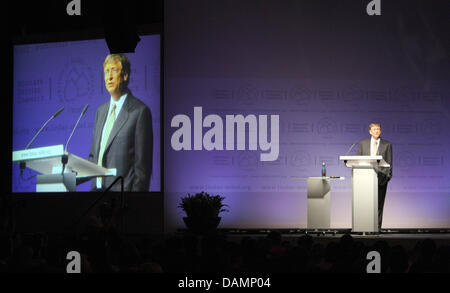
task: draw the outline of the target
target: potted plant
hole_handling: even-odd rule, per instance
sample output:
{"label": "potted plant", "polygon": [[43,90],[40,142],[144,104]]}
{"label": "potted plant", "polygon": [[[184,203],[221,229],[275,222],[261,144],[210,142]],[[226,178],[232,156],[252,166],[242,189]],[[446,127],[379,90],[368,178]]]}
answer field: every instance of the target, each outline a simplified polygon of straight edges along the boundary
{"label": "potted plant", "polygon": [[222,212],[226,212],[230,211],[226,209],[227,205],[223,203],[224,197],[217,195],[213,196],[203,191],[194,195],[188,194],[188,196],[181,198],[181,202],[178,207],[182,209],[187,214],[183,219],[188,229],[195,234],[203,234],[211,232],[215,230],[219,224],[221,219],[218,215]]}

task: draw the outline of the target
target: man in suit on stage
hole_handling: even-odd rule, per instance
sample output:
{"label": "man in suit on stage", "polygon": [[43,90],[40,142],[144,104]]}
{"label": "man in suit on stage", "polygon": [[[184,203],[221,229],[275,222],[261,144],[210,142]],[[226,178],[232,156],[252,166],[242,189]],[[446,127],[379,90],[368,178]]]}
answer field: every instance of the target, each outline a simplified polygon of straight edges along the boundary
{"label": "man in suit on stage", "polygon": [[358,155],[373,156],[377,155],[381,155],[386,162],[391,166],[389,167],[376,167],[376,171],[378,176],[378,230],[381,231],[383,212],[384,205],[388,182],[392,177],[392,164],[393,160],[392,145],[389,141],[380,138],[381,132],[381,125],[378,123],[371,123],[369,126],[369,131],[371,138],[363,140],[359,143]]}
{"label": "man in suit on stage", "polygon": [[[97,109],[89,157],[90,161],[106,168],[117,168],[117,176],[124,176],[124,191],[148,191],[152,169],[153,141],[152,120],[150,108],[132,94],[128,87],[131,69],[130,62],[124,54],[111,54],[106,57],[103,65],[105,86],[111,98]],[[105,190],[117,177],[98,177],[92,181],[92,190]],[[111,190],[120,191],[120,181]]]}

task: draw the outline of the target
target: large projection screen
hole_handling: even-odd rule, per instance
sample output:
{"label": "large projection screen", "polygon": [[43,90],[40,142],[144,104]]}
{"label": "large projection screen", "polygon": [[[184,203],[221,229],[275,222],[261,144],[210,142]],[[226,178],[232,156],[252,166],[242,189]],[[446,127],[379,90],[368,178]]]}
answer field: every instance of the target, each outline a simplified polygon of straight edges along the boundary
{"label": "large projection screen", "polygon": [[[65,144],[83,108],[89,103],[89,108],[79,124],[68,146],[69,152],[83,158],[88,158],[96,112],[99,106],[110,100],[110,95],[105,87],[103,63],[109,51],[105,39],[89,40],[15,45],[13,49],[14,58],[13,97],[13,151],[23,150],[45,121],[61,107],[65,107],[64,111],[50,122],[29,148],[34,148],[61,144]],[[131,62],[130,82],[128,86],[134,96],[143,102],[150,109],[152,120],[153,143],[152,168],[149,191],[161,191],[161,159],[160,145],[161,137],[160,88],[161,55],[160,34],[142,35],[134,53],[125,54]],[[23,179],[34,177],[28,181],[20,178],[19,164],[12,164],[12,192],[34,192],[36,188],[36,172],[26,168]],[[91,187],[91,180],[78,186],[76,191],[89,191]]]}

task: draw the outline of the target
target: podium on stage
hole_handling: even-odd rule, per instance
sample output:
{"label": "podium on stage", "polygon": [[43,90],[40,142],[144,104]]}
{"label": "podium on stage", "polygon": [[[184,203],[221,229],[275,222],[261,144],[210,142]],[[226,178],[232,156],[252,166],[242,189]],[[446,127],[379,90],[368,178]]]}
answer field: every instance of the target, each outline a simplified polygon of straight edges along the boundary
{"label": "podium on stage", "polygon": [[331,193],[330,181],[335,179],[340,180],[344,180],[344,177],[308,177],[307,182],[307,204],[308,208],[307,221],[307,229],[313,230],[324,229],[331,229],[331,221],[330,217],[331,207],[331,203],[330,199]]}
{"label": "podium on stage", "polygon": [[352,232],[378,232],[378,184],[377,169],[380,167],[390,167],[390,165],[384,160],[382,156],[379,155],[375,156],[340,156],[340,160],[344,162],[347,167],[352,168]]}
{"label": "podium on stage", "polygon": [[[24,162],[25,166],[42,174],[36,176],[36,192],[71,192],[76,191],[76,186],[81,183],[93,178],[97,177],[116,176],[116,169],[108,169],[100,166],[90,161],[64,151],[64,145],[56,145],[52,146],[42,147],[16,151],[13,152],[13,162],[23,164]],[[68,159],[63,172],[63,166],[62,159],[65,155]]]}
{"label": "podium on stage", "polygon": [[307,180],[307,230],[327,230],[331,228],[331,219],[330,215],[331,211],[331,189],[330,182],[336,180],[344,180],[344,177],[293,177],[293,179],[300,180]]}

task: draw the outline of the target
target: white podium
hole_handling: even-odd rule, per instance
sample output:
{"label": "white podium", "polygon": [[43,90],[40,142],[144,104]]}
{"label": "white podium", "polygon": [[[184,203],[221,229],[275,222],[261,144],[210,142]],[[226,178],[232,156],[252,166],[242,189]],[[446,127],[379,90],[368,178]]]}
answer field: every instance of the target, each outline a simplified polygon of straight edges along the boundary
{"label": "white podium", "polygon": [[376,169],[378,167],[391,167],[381,156],[340,156],[340,160],[344,162],[346,166],[352,168],[352,232],[378,232],[378,179]]}
{"label": "white podium", "polygon": [[[116,176],[116,169],[106,169],[91,162],[75,155],[65,152],[63,145],[56,145],[52,146],[42,147],[16,151],[13,152],[12,160],[16,163],[25,163],[26,167],[43,174],[36,177],[36,192],[59,192],[76,191],[77,182],[84,182],[95,177]],[[62,158],[65,154],[68,159],[63,174]]]}
{"label": "white podium", "polygon": [[309,230],[330,229],[331,227],[330,212],[331,214],[331,191],[330,180],[344,180],[344,177],[294,177],[293,179],[307,180],[307,229]]}

